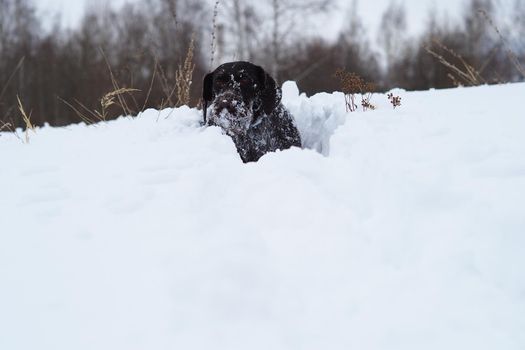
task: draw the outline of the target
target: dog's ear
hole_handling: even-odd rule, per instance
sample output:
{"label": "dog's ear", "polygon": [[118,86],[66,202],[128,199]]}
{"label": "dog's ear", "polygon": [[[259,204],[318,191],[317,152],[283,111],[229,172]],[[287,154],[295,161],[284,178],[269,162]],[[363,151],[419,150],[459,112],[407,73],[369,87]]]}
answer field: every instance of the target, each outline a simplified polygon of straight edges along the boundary
{"label": "dog's ear", "polygon": [[261,86],[261,98],[262,106],[264,111],[267,115],[271,114],[273,110],[277,108],[281,101],[281,95],[282,97],[281,89],[277,85],[275,81],[269,74],[265,72],[263,68],[257,66],[258,76]]}
{"label": "dog's ear", "polygon": [[203,88],[202,97],[204,101],[212,101],[213,97],[213,73],[209,73],[204,77],[203,84]]}
{"label": "dog's ear", "polygon": [[204,124],[208,123],[207,122],[207,109],[208,105],[213,99],[213,73],[209,73],[204,77],[203,84],[202,98],[203,104],[203,114]]}

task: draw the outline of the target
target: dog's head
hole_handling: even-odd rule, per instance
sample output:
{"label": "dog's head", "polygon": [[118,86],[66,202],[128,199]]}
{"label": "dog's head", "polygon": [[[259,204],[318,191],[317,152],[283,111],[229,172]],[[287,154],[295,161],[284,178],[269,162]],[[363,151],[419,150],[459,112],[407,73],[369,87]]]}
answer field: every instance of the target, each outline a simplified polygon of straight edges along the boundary
{"label": "dog's head", "polygon": [[[213,72],[206,75],[203,84],[203,105],[204,123],[220,126],[230,136],[244,135],[250,127],[265,115],[269,115],[277,108],[281,101],[281,93],[274,80],[260,67],[251,63],[242,61],[228,63],[221,65]],[[207,108],[211,105],[212,111],[207,121]]]}

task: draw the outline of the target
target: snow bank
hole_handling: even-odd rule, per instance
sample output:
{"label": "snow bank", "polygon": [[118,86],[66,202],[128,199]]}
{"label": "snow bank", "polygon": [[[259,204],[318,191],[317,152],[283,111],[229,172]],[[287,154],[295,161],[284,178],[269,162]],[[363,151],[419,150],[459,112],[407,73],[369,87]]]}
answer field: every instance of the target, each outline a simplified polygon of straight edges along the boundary
{"label": "snow bank", "polygon": [[307,148],[265,155],[258,163],[242,165],[231,140],[215,128],[199,128],[200,112],[186,108],[161,111],[148,110],[136,118],[122,118],[101,125],[38,129],[27,146],[10,134],[0,134],[1,183],[0,212],[0,349],[124,349],[404,349],[523,349],[525,345],[524,199],[525,191],[525,119],[520,107],[525,84],[425,92],[401,93],[404,105],[394,112],[383,94],[373,98],[379,109],[373,112],[346,114],[341,93],[300,96],[293,82],[283,85],[284,103],[294,113]]}

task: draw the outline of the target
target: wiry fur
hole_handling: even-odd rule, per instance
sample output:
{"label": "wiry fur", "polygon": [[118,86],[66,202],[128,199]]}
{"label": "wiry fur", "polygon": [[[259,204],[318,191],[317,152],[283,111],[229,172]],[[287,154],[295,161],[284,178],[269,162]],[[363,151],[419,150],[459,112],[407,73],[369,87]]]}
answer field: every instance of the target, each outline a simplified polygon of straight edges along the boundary
{"label": "wiry fur", "polygon": [[[292,116],[281,103],[281,91],[273,79],[260,67],[247,62],[231,62],[220,66],[216,70],[205,77],[203,86],[204,116],[205,124],[218,126],[233,139],[241,159],[245,162],[251,162],[256,161],[266,153],[289,148],[293,146],[301,147],[301,139]],[[210,111],[208,119],[208,105]]]}

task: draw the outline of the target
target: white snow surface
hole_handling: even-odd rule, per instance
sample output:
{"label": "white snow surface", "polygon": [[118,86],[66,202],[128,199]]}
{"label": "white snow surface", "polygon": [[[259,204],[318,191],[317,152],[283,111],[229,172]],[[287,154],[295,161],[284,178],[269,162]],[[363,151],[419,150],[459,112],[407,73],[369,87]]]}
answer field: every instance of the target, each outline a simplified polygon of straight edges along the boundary
{"label": "white snow surface", "polygon": [[287,349],[382,349],[386,350],[525,349],[525,114],[523,110],[524,84],[419,92],[394,91],[402,97],[402,106],[394,111],[384,95],[374,95],[377,111],[346,113],[342,93],[299,96],[295,83],[285,83],[283,101],[296,118],[308,150],[293,149],[264,156],[258,163],[242,164],[231,140],[216,127],[200,128],[201,112],[186,107],[161,111],[148,110],[142,114],[92,126],[44,127],[29,135],[29,145],[10,134],[0,134],[0,223],[0,350],[40,350]]}

